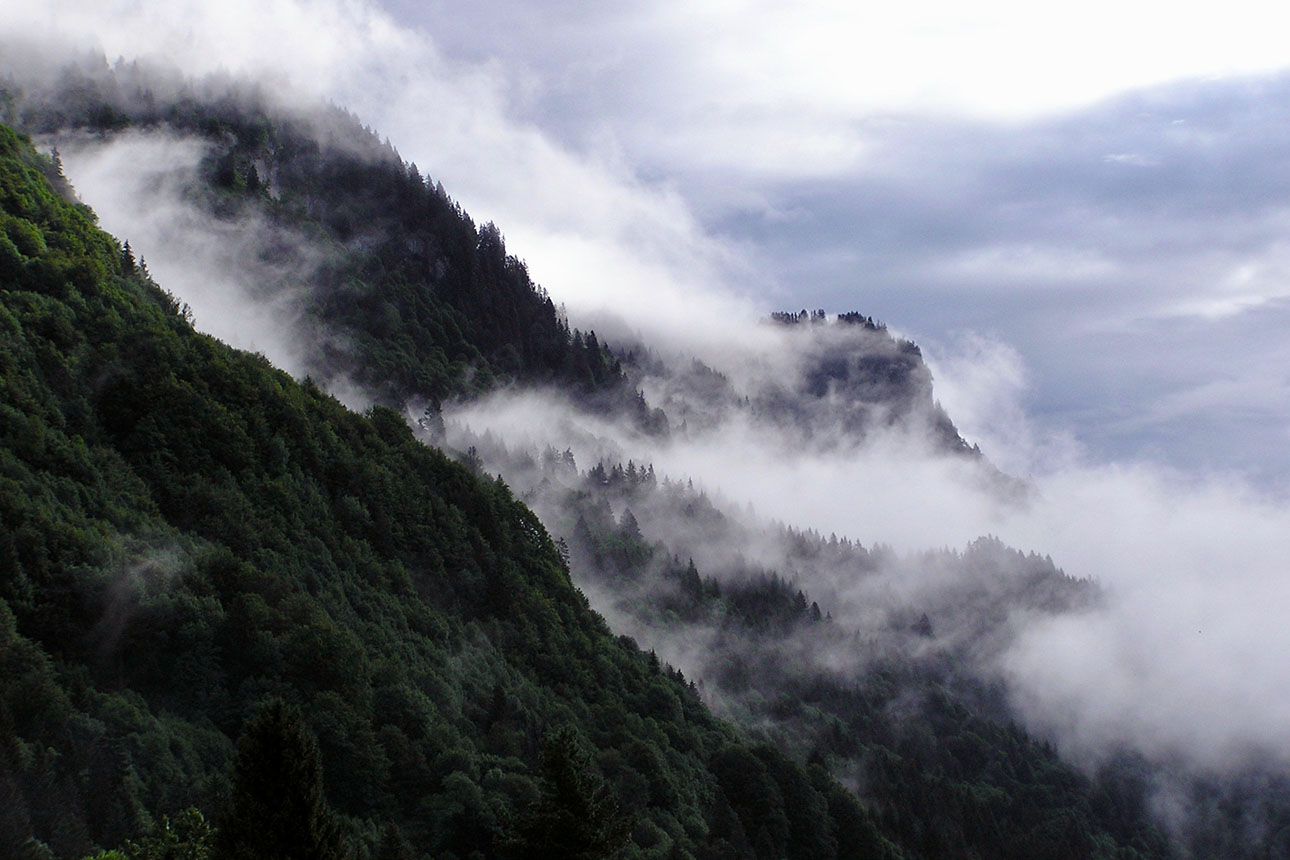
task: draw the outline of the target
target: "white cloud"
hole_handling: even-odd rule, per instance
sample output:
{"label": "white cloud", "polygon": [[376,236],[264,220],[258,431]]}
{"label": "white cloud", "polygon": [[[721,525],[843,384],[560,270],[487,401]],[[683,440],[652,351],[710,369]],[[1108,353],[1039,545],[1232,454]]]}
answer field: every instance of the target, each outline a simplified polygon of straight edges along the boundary
{"label": "white cloud", "polygon": [[[129,243],[136,256],[145,260],[154,279],[192,307],[196,327],[240,348],[262,353],[276,365],[298,376],[306,371],[297,330],[301,313],[292,298],[308,286],[311,258],[303,243],[276,242],[279,256],[292,244],[297,245],[295,259],[265,259],[261,252],[270,237],[290,239],[257,217],[216,220],[184,194],[207,147],[204,142],[160,132],[130,132],[106,142],[93,138],[62,138],[58,142],[65,172],[85,200],[91,202],[103,228]],[[269,289],[278,283],[286,283],[286,291]]]}
{"label": "white cloud", "polygon": [[1159,161],[1153,158],[1137,153],[1114,153],[1103,156],[1103,161],[1109,163],[1127,165],[1137,167],[1155,167],[1159,166]]}
{"label": "white cloud", "polygon": [[1157,315],[1164,317],[1198,317],[1209,320],[1218,320],[1260,308],[1270,302],[1290,297],[1290,246],[1282,242],[1273,242],[1256,256],[1217,261],[1216,270],[1211,277],[1193,285],[1189,293],[1174,298],[1158,311]]}
{"label": "white cloud", "polygon": [[1056,464],[1070,462],[1078,457],[1078,446],[1069,436],[1038,431],[1032,425],[1022,405],[1031,383],[1024,361],[1016,349],[997,339],[966,331],[949,344],[924,344],[923,353],[935,380],[936,396],[967,441],[981,446],[1004,472],[1021,477],[1052,470]]}
{"label": "white cloud", "polygon": [[1222,772],[1272,757],[1278,765],[1290,764],[1290,688],[1283,658],[1290,652],[1290,628],[1283,623],[1290,608],[1290,511],[1229,483],[1183,481],[1140,469],[1108,467],[1065,472],[1040,482],[1043,501],[1035,517],[1019,525],[1075,575],[1095,575],[1110,595],[1105,609],[1087,615],[1038,621],[1015,644],[1004,665],[1017,701],[1032,723],[1054,729],[1071,753],[1090,755],[1124,744],[1150,755],[1180,759]]}
{"label": "white cloud", "polygon": [[962,286],[986,284],[1029,290],[1043,290],[1057,287],[1091,287],[1100,285],[1117,272],[1116,262],[1099,250],[1024,243],[976,247],[964,252],[928,262],[925,270],[931,277],[954,281]]}
{"label": "white cloud", "polygon": [[[480,434],[486,430],[513,445],[571,447],[583,469],[602,458],[652,464],[661,478],[690,479],[735,512],[750,504],[759,516],[908,552],[964,546],[980,535],[993,534],[1012,547],[1049,554],[1071,576],[1095,579],[1105,596],[1100,606],[1077,615],[1014,617],[1016,635],[997,664],[1009,694],[1030,727],[1056,736],[1065,754],[1088,763],[1125,746],[1166,763],[1229,774],[1252,762],[1290,766],[1290,676],[1286,671],[1290,630],[1290,506],[1223,474],[1200,478],[1145,465],[1092,463],[1070,440],[1051,440],[1030,426],[1017,401],[1024,391],[1025,371],[1008,347],[969,336],[954,359],[934,363],[946,379],[944,399],[962,406],[1003,460],[1029,466],[1032,491],[1025,499],[1000,495],[975,460],[933,455],[917,437],[880,434],[861,447],[815,449],[741,413],[710,430],[653,441],[534,393],[471,404],[456,414]],[[910,594],[940,588],[946,572],[909,563],[900,567],[900,581],[870,582],[847,570],[797,582],[844,626],[862,629],[884,589]],[[756,547],[740,546],[729,551],[756,554]]]}
{"label": "white cloud", "polygon": [[[616,4],[612,12],[591,15],[577,3],[538,15],[505,0],[472,4],[471,9],[434,1],[421,4],[393,4],[455,51],[475,56],[504,56],[524,70],[526,82],[512,86],[535,109],[554,114],[542,120],[550,127],[572,122],[571,136],[585,142],[608,125],[619,142],[647,162],[677,170],[803,177],[825,176],[853,168],[864,159],[874,116],[937,113],[1016,119],[1071,110],[1132,89],[1179,79],[1269,71],[1286,65],[1279,38],[1288,14],[1276,4],[1247,0],[1217,16],[1202,6],[1184,7],[1155,0],[1124,3],[1099,0],[1073,8],[995,0],[967,5],[943,1],[896,4],[852,4],[823,0],[753,0]],[[559,34],[551,39],[529,37],[534,31]]]}

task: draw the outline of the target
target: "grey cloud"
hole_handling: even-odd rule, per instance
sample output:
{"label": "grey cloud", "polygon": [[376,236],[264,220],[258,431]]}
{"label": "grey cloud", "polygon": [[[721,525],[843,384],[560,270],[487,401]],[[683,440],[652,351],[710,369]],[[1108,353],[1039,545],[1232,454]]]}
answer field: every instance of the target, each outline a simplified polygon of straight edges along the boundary
{"label": "grey cloud", "polygon": [[[1175,424],[1116,424],[1115,409],[1151,415],[1160,390],[1216,391],[1215,382],[1275,364],[1282,351],[1267,335],[1280,327],[1279,300],[1288,292],[1286,227],[1290,220],[1290,143],[1282,132],[1290,103],[1290,77],[1192,83],[1136,94],[1057,120],[1007,125],[910,119],[887,129],[867,168],[830,182],[779,184],[762,189],[772,208],[794,216],[767,220],[762,211],[729,211],[719,222],[720,230],[750,241],[762,263],[806,306],[854,307],[896,321],[932,350],[973,329],[1016,345],[1034,372],[1030,406],[1055,426],[1071,426],[1106,456],[1153,454],[1181,465],[1199,449],[1212,444],[1206,463],[1250,468],[1243,432],[1261,436],[1290,423],[1290,411],[1280,408],[1216,435],[1211,416],[1227,402],[1196,397],[1189,420],[1202,429],[1188,440]],[[1272,455],[1261,479],[1276,482],[1287,464]],[[1272,373],[1263,400],[1279,403],[1280,383]]]}
{"label": "grey cloud", "polygon": [[[1023,501],[999,499],[971,462],[938,457],[904,434],[875,437],[858,447],[834,450],[805,447],[772,423],[725,418],[706,430],[657,441],[574,410],[557,399],[530,392],[473,404],[455,412],[457,419],[511,446],[571,446],[583,468],[601,459],[653,464],[661,478],[692,479],[720,509],[761,535],[765,517],[894,547],[873,576],[795,561],[769,538],[726,538],[643,502],[632,507],[646,531],[688,547],[703,570],[718,571],[738,557],[796,573],[801,586],[845,628],[880,638],[901,606],[929,607],[942,620],[993,576],[1006,577],[1005,567],[976,568],[921,549],[968,546],[978,535],[995,534],[1011,546],[1049,552],[1069,575],[1096,579],[1105,599],[1074,614],[1013,613],[1001,621],[974,615],[938,629],[942,648],[980,636],[978,656],[1004,680],[1011,700],[1034,730],[1053,735],[1072,759],[1093,763],[1124,748],[1190,771],[1228,774],[1257,758],[1271,767],[1290,760],[1290,737],[1283,728],[1288,702],[1281,656],[1290,646],[1282,619],[1290,607],[1284,572],[1290,511],[1235,481],[1202,480],[1138,466],[1097,466],[1082,458],[1078,449],[1044,451],[1045,471],[1034,476],[1034,494]],[[705,639],[701,630],[674,640],[671,628],[642,626],[616,607],[616,594],[592,587],[595,604],[647,645],[693,674],[704,666]],[[996,410],[1024,424],[1024,414],[1009,399],[1019,388],[1012,357],[981,349],[974,396],[1004,385]],[[506,479],[536,506],[556,533],[569,527],[559,509],[561,493],[531,477],[508,471]],[[868,651],[798,642],[792,659],[814,660],[831,670],[862,670]],[[1029,428],[1035,439],[1013,438],[1011,445],[1044,444],[1041,431]]]}

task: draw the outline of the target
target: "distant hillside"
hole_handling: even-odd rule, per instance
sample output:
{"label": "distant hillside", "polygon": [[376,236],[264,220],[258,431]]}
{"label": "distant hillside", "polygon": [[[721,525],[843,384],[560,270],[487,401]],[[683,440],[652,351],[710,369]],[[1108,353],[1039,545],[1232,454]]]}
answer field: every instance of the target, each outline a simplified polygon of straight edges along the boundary
{"label": "distant hillside", "polygon": [[712,366],[687,356],[670,360],[654,355],[646,347],[625,366],[629,379],[647,391],[668,416],[671,424],[700,432],[714,430],[739,417],[775,430],[788,443],[818,452],[852,449],[887,431],[922,437],[936,453],[981,455],[963,439],[944,409],[934,400],[931,374],[916,343],[892,336],[884,325],[853,311],[831,316],[822,310],[772,313],[767,324],[782,329],[781,355],[758,371],[740,368],[738,383],[731,376],[732,367]]}

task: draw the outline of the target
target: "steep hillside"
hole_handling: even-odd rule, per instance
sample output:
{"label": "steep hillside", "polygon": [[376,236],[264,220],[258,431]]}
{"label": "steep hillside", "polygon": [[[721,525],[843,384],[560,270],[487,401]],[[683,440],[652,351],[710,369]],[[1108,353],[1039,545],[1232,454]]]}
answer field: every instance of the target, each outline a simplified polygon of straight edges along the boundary
{"label": "steep hillside", "polygon": [[81,208],[60,200],[47,179],[56,169],[7,128],[0,138],[0,610],[0,856],[75,858],[147,832],[192,806],[217,823],[242,800],[245,780],[231,780],[235,740],[266,697],[297,704],[320,749],[327,800],[358,857],[599,856],[625,838],[620,857],[875,857],[896,855],[856,800],[818,766],[803,766],[715,721],[683,678],[608,630],[571,583],[556,548],[538,520],[500,482],[484,480],[415,441],[400,415],[380,407],[357,417],[319,390],[193,330],[176,305]]}
{"label": "steep hillside", "polygon": [[[491,225],[477,226],[443,191],[342,110],[290,111],[237,84],[199,86],[106,66],[72,71],[48,91],[20,93],[11,112],[30,130],[104,137],[129,131],[200,138],[205,156],[184,189],[188,200],[228,224],[271,224],[261,255],[285,254],[307,278],[262,284],[266,297],[291,294],[303,303],[310,373],[323,385],[350,378],[385,405],[426,405],[423,440],[456,445],[467,468],[415,447],[397,412],[379,409],[362,421],[321,393],[191,332],[178,310],[118,248],[105,250],[101,270],[163,309],[164,325],[71,295],[63,327],[18,315],[29,365],[55,367],[32,377],[25,403],[63,402],[41,427],[123,475],[86,514],[86,490],[43,488],[53,477],[30,462],[15,551],[14,646],[70,704],[50,726],[93,725],[87,742],[70,727],[36,741],[29,722],[13,751],[16,820],[48,842],[108,845],[191,803],[215,814],[227,790],[233,738],[266,694],[300,703],[321,744],[330,797],[361,853],[413,849],[430,857],[506,853],[544,806],[543,738],[571,723],[595,752],[591,765],[633,825],[625,856],[1167,857],[1172,852],[1149,808],[1160,769],[1127,755],[1082,772],[1019,727],[991,668],[1016,614],[1075,612],[1097,602],[1095,586],[1068,578],[1050,561],[984,539],[962,550],[909,558],[756,520],[637,463],[575,458],[566,447],[520,449],[442,422],[438,404],[503,388],[556,388],[572,413],[618,424],[629,441],[723,435],[733,421],[767,430],[784,449],[845,455],[885,432],[918,437],[935,457],[982,465],[932,397],[930,375],[917,348],[860,314],[773,314],[789,360],[758,376],[638,351],[614,354],[591,333],[573,332]],[[1274,787],[1190,786],[1221,809],[1191,843],[1224,846],[1231,857],[1261,849],[1241,834],[1290,821]],[[612,636],[570,584],[564,563],[615,622],[692,677]],[[12,232],[22,279],[44,266],[21,225]],[[768,745],[751,746],[705,711],[701,697]],[[499,472],[561,542],[554,546],[531,514],[484,471]],[[77,553],[47,534],[102,532]],[[979,472],[1013,498],[1020,488],[985,466]],[[92,772],[88,750],[107,746],[115,757]],[[78,843],[54,832],[61,822],[83,821]],[[167,758],[153,722],[175,735]],[[93,792],[111,784],[124,812]],[[75,753],[41,762],[28,749]]]}
{"label": "steep hillside", "polygon": [[259,88],[226,81],[195,84],[132,65],[112,68],[92,62],[68,66],[53,85],[8,85],[11,120],[31,134],[92,134],[107,139],[127,131],[200,140],[204,151],[197,177],[177,176],[187,201],[229,224],[256,222],[246,230],[262,235],[249,253],[274,260],[283,275],[257,284],[259,301],[272,301],[290,294],[313,333],[306,341],[305,370],[323,384],[342,375],[381,402],[396,406],[411,393],[434,404],[447,397],[485,391],[502,382],[557,383],[599,408],[630,406],[635,400],[615,359],[591,333],[571,331],[545,291],[532,282],[522,261],[508,254],[500,231],[492,224],[477,225],[438,185],[399,158],[394,149],[342,109],[318,106],[301,112],[281,107]]}
{"label": "steep hillside", "polygon": [[[26,93],[17,103],[26,127],[46,131],[90,130],[108,137],[130,128],[200,136],[208,149],[188,198],[233,225],[258,212],[292,241],[266,245],[262,253],[291,252],[307,239],[310,283],[301,299],[314,332],[311,365],[318,379],[353,378],[387,404],[429,403],[428,439],[442,441],[434,405],[450,396],[478,394],[505,380],[558,383],[574,409],[594,412],[656,438],[671,427],[683,434],[720,429],[731,416],[775,427],[791,443],[818,449],[855,445],[883,430],[916,431],[948,455],[971,453],[931,396],[930,377],[916,348],[855,313],[826,323],[815,315],[776,315],[790,342],[791,371],[735,386],[718,371],[693,363],[683,373],[643,355],[614,357],[590,334],[569,331],[490,224],[478,229],[448,196],[339,110],[288,115],[251,91],[228,85],[163,92],[133,68],[69,72],[50,93]],[[704,558],[703,548],[764,541],[697,499],[650,500],[643,485],[624,495],[608,462],[570,497],[529,496],[568,540],[579,582],[603,590],[647,642],[671,653],[673,642],[697,637],[711,644],[711,661],[699,666],[709,698],[823,775],[829,770],[851,782],[909,857],[953,856],[955,844],[990,855],[1012,844],[1030,856],[1059,856],[1073,840],[1079,856],[1162,855],[1165,846],[1143,815],[1141,789],[1119,800],[1107,781],[1092,783],[1012,726],[994,695],[942,660],[909,661],[927,637],[914,628],[922,614],[943,638],[954,629],[945,604],[881,606],[880,648],[869,633],[808,623],[813,599],[824,616],[832,609],[828,595],[804,595],[789,582],[809,565],[802,551],[780,551],[778,564],[719,564]],[[724,841],[766,857],[783,853],[787,831],[759,823],[784,791],[763,783],[740,802],[761,811]],[[813,649],[854,647],[856,635],[893,659],[870,673],[835,675],[819,672]],[[479,440],[468,463],[502,471],[528,494],[547,477],[514,470],[508,455]],[[1019,607],[1051,585],[1061,601],[1063,578],[1050,566],[1040,566],[1037,588],[1006,591]],[[345,511],[383,537],[392,506],[378,519],[369,501]],[[830,562],[866,570],[869,553],[856,546]],[[620,525],[628,503],[641,512],[640,532]],[[1002,611],[975,636],[985,641],[1007,617]],[[993,594],[979,588],[966,591],[973,605],[986,605]],[[703,780],[688,780],[687,791],[711,798]],[[542,645],[529,641],[526,659],[541,661]],[[964,612],[953,620],[965,628],[983,623]],[[637,389],[645,389],[669,414],[652,409]],[[701,558],[692,577],[681,559]],[[532,764],[537,749],[530,731],[527,752]],[[803,856],[826,856],[808,842]],[[126,405],[148,392],[128,390]],[[254,546],[231,546],[240,558]],[[683,678],[664,666],[672,684]]]}

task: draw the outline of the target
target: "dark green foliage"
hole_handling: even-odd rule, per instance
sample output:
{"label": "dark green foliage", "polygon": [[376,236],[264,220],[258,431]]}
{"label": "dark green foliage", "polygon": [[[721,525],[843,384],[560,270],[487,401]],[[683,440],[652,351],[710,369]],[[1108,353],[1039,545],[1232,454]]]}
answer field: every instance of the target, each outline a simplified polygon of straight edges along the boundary
{"label": "dark green foliage", "polygon": [[297,712],[276,697],[261,706],[239,741],[228,811],[220,821],[216,857],[221,860],[340,860],[349,856],[323,793],[322,767],[316,739],[302,723]]}
{"label": "dark green foliage", "polygon": [[612,856],[627,843],[631,821],[620,814],[618,803],[596,770],[595,765],[572,727],[560,727],[544,738],[540,759],[540,796],[530,809],[526,811],[517,829],[512,855],[529,860],[601,860]]}
{"label": "dark green foliage", "polygon": [[215,832],[200,811],[194,808],[189,808],[180,812],[173,819],[163,815],[160,824],[148,835],[137,842],[128,840],[122,848],[101,852],[91,860],[210,860],[214,855]]}

